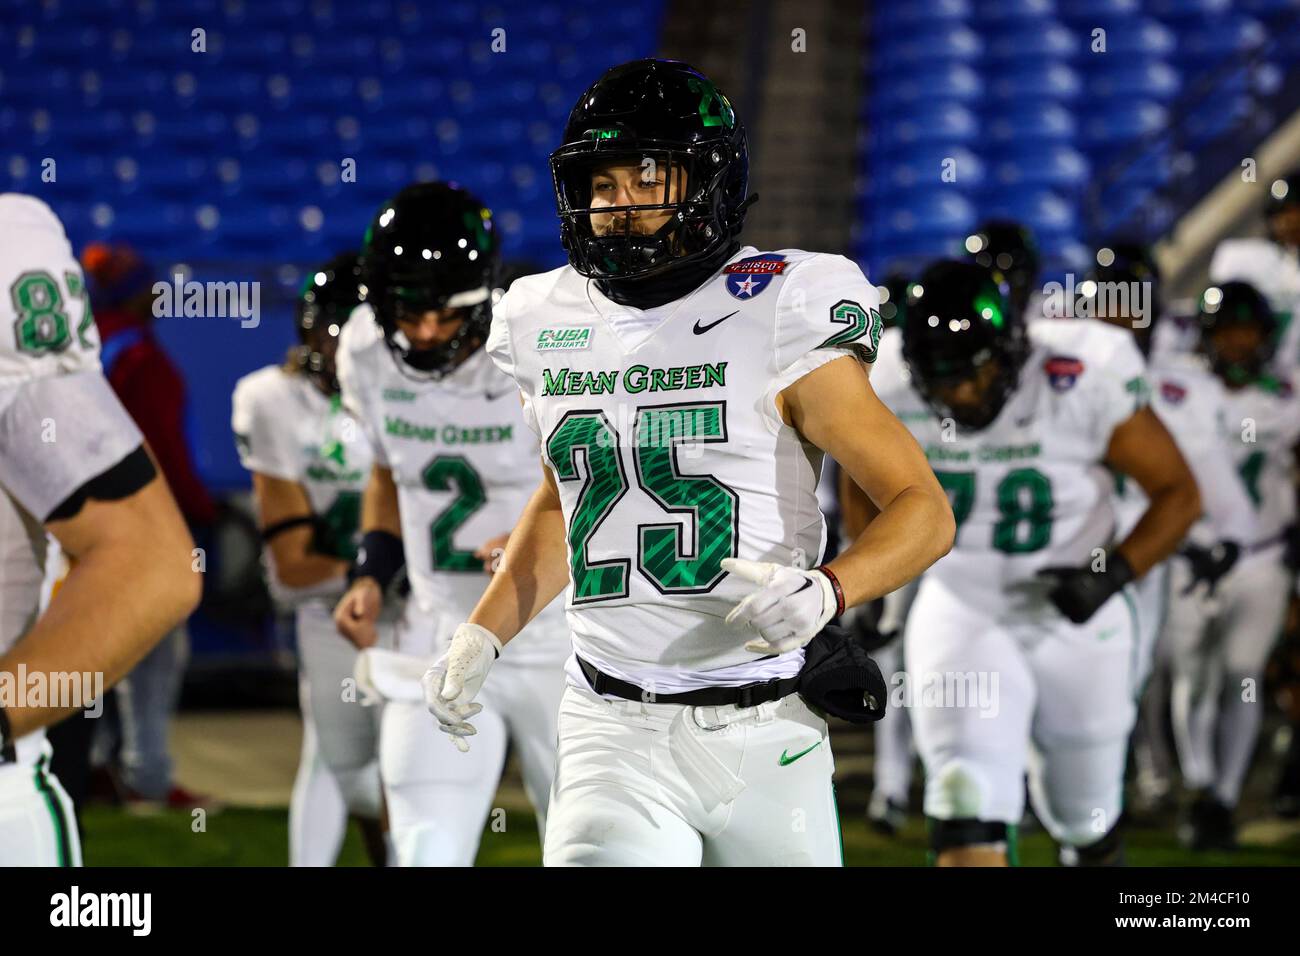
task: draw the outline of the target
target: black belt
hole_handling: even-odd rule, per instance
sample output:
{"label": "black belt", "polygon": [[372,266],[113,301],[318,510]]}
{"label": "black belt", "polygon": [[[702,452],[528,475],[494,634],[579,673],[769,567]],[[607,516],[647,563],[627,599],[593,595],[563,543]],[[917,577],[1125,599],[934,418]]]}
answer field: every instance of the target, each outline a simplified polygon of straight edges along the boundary
{"label": "black belt", "polygon": [[628,700],[652,703],[698,706],[719,706],[734,705],[745,708],[784,698],[795,691],[799,683],[799,675],[733,687],[708,687],[676,694],[658,694],[647,691],[637,685],[608,675],[580,657],[575,657],[592,690],[598,694],[609,694]]}

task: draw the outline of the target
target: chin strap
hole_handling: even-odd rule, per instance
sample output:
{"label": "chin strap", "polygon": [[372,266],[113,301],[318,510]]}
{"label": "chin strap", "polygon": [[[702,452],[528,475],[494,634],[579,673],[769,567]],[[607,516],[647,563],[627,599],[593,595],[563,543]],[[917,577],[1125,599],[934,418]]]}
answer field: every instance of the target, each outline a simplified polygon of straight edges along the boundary
{"label": "chin strap", "polygon": [[734,240],[722,247],[712,256],[680,269],[669,269],[661,274],[643,278],[615,279],[606,278],[593,280],[604,295],[616,303],[644,310],[654,308],[679,299],[696,290],[725,264],[740,248],[739,240]]}

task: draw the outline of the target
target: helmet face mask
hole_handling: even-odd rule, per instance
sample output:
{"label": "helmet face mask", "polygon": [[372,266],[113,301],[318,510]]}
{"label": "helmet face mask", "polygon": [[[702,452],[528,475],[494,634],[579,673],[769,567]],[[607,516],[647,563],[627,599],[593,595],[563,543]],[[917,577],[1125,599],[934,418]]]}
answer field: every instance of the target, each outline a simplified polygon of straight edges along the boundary
{"label": "helmet face mask", "polygon": [[1276,349],[1277,321],[1264,297],[1249,284],[1242,282],[1228,282],[1218,286],[1210,286],[1201,296],[1198,314],[1201,336],[1198,348],[1207,358],[1214,373],[1230,387],[1237,388],[1253,383],[1263,375]]}
{"label": "helmet face mask", "polygon": [[[612,281],[646,278],[688,268],[728,247],[740,232],[747,203],[748,158],[745,133],[726,97],[704,76],[681,62],[643,59],[610,70],[582,96],[566,123],[565,142],[549,157],[562,237],[572,267],[582,276]],[[634,190],[641,202],[602,201],[597,186],[603,176],[629,181],[636,173],[651,188]],[[631,194],[631,189],[610,189],[618,197]]]}
{"label": "helmet face mask", "polygon": [[1008,306],[1005,287],[996,282],[992,273],[974,263],[943,261],[930,266],[909,288],[903,328],[903,353],[915,388],[939,418],[952,420],[965,429],[978,430],[993,424],[1016,388],[1029,348],[1022,315]]}
{"label": "helmet face mask", "polygon": [[[487,338],[491,320],[492,291],[499,268],[499,252],[490,212],[474,197],[451,184],[423,183],[408,187],[382,206],[367,233],[361,264],[366,296],[400,371],[418,381],[436,381],[455,371]],[[428,336],[416,332],[428,328],[430,313],[437,313],[436,334]],[[458,317],[460,323],[446,334],[442,333]]]}
{"label": "helmet face mask", "polygon": [[299,370],[310,377],[323,392],[332,396],[339,392],[335,361],[341,331],[353,309],[364,300],[357,254],[347,253],[336,257],[308,275],[296,304],[296,323],[299,343],[293,358]]}

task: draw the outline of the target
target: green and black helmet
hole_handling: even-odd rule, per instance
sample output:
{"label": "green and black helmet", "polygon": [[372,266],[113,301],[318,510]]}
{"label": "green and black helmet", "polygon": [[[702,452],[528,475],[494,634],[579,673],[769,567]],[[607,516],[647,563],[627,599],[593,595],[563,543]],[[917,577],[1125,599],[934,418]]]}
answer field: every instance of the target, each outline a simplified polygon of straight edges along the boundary
{"label": "green and black helmet", "polygon": [[[1199,350],[1207,357],[1214,372],[1227,384],[1237,386],[1253,382],[1263,374],[1276,349],[1277,320],[1265,297],[1247,282],[1233,281],[1207,287],[1200,297],[1197,317],[1200,328]],[[1226,349],[1217,333],[1227,329],[1244,326],[1258,328],[1258,345],[1244,352]]]}
{"label": "green and black helmet", "polygon": [[[611,68],[581,96],[566,122],[563,144],[551,154],[550,161],[564,247],[574,270],[612,288],[669,274],[693,274],[706,265],[701,282],[736,250],[746,210],[754,197],[748,197],[748,151],[744,128],[727,97],[704,75],[685,63],[663,59],[642,59]],[[593,206],[593,171],[608,165],[640,166],[645,182],[663,183],[659,202],[645,204]],[[633,231],[633,216],[661,211],[673,213],[662,226],[649,235]],[[593,230],[592,213],[621,217],[622,224],[600,234]],[[683,194],[669,195],[679,168],[686,174]]]}
{"label": "green and black helmet", "polygon": [[353,252],[340,254],[307,274],[295,305],[295,318],[299,343],[294,358],[300,370],[313,379],[324,392],[331,395],[339,393],[339,385],[336,375],[335,358],[339,336],[352,311],[363,301],[358,255]]}
{"label": "green and black helmet", "polygon": [[1009,286],[1009,304],[1022,314],[1027,310],[1030,298],[1036,286],[1041,265],[1037,245],[1029,228],[1014,220],[986,220],[966,240],[965,245],[971,260],[997,274]]}
{"label": "green and black helmet", "polygon": [[[402,369],[420,379],[438,379],[454,370],[486,340],[491,320],[492,297],[499,271],[499,244],[489,208],[454,183],[429,182],[410,185],[381,206],[367,232],[361,255],[361,274],[367,302],[371,303],[386,341]],[[451,340],[431,348],[415,349],[398,326],[398,319],[417,320],[428,311],[462,309],[463,321]]]}
{"label": "green and black helmet", "polygon": [[[988,426],[997,417],[1016,387],[1030,348],[1023,314],[1008,307],[1007,290],[988,269],[970,262],[946,260],[932,264],[909,286],[903,331],[903,354],[916,389],[940,418],[950,418],[967,429],[977,430]],[[990,363],[995,365],[993,376],[982,388],[975,404],[954,405],[944,396],[948,390],[964,382],[976,380]]]}

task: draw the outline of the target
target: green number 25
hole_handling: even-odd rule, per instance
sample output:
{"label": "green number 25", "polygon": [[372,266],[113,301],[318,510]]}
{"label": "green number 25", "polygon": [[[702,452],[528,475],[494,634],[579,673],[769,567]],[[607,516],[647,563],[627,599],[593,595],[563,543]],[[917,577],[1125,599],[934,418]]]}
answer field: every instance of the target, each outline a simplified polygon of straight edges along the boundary
{"label": "green number 25", "polygon": [[[1050,541],[1054,505],[1050,479],[1037,469],[1023,468],[1010,471],[997,485],[996,495],[1001,518],[993,527],[992,547],[1005,553],[1014,554],[1033,552],[1045,547]],[[958,529],[970,514],[975,498],[976,474],[972,472],[935,471],[935,475],[949,496]]]}
{"label": "green number 25", "polygon": [[[736,555],[738,498],[733,490],[710,475],[683,474],[678,471],[677,451],[679,444],[726,442],[725,403],[689,403],[638,407],[632,428],[635,475],[640,488],[666,512],[690,514],[694,527],[694,546],[689,548],[678,522],[647,523],[638,525],[637,564],[639,572],[662,594],[707,593],[723,576],[721,559]],[[584,604],[627,596],[632,559],[624,557],[594,562],[587,557],[588,542],[630,488],[617,433],[599,410],[577,410],[566,413],[546,442],[547,455],[560,482],[582,482],[568,531],[574,604]]]}

